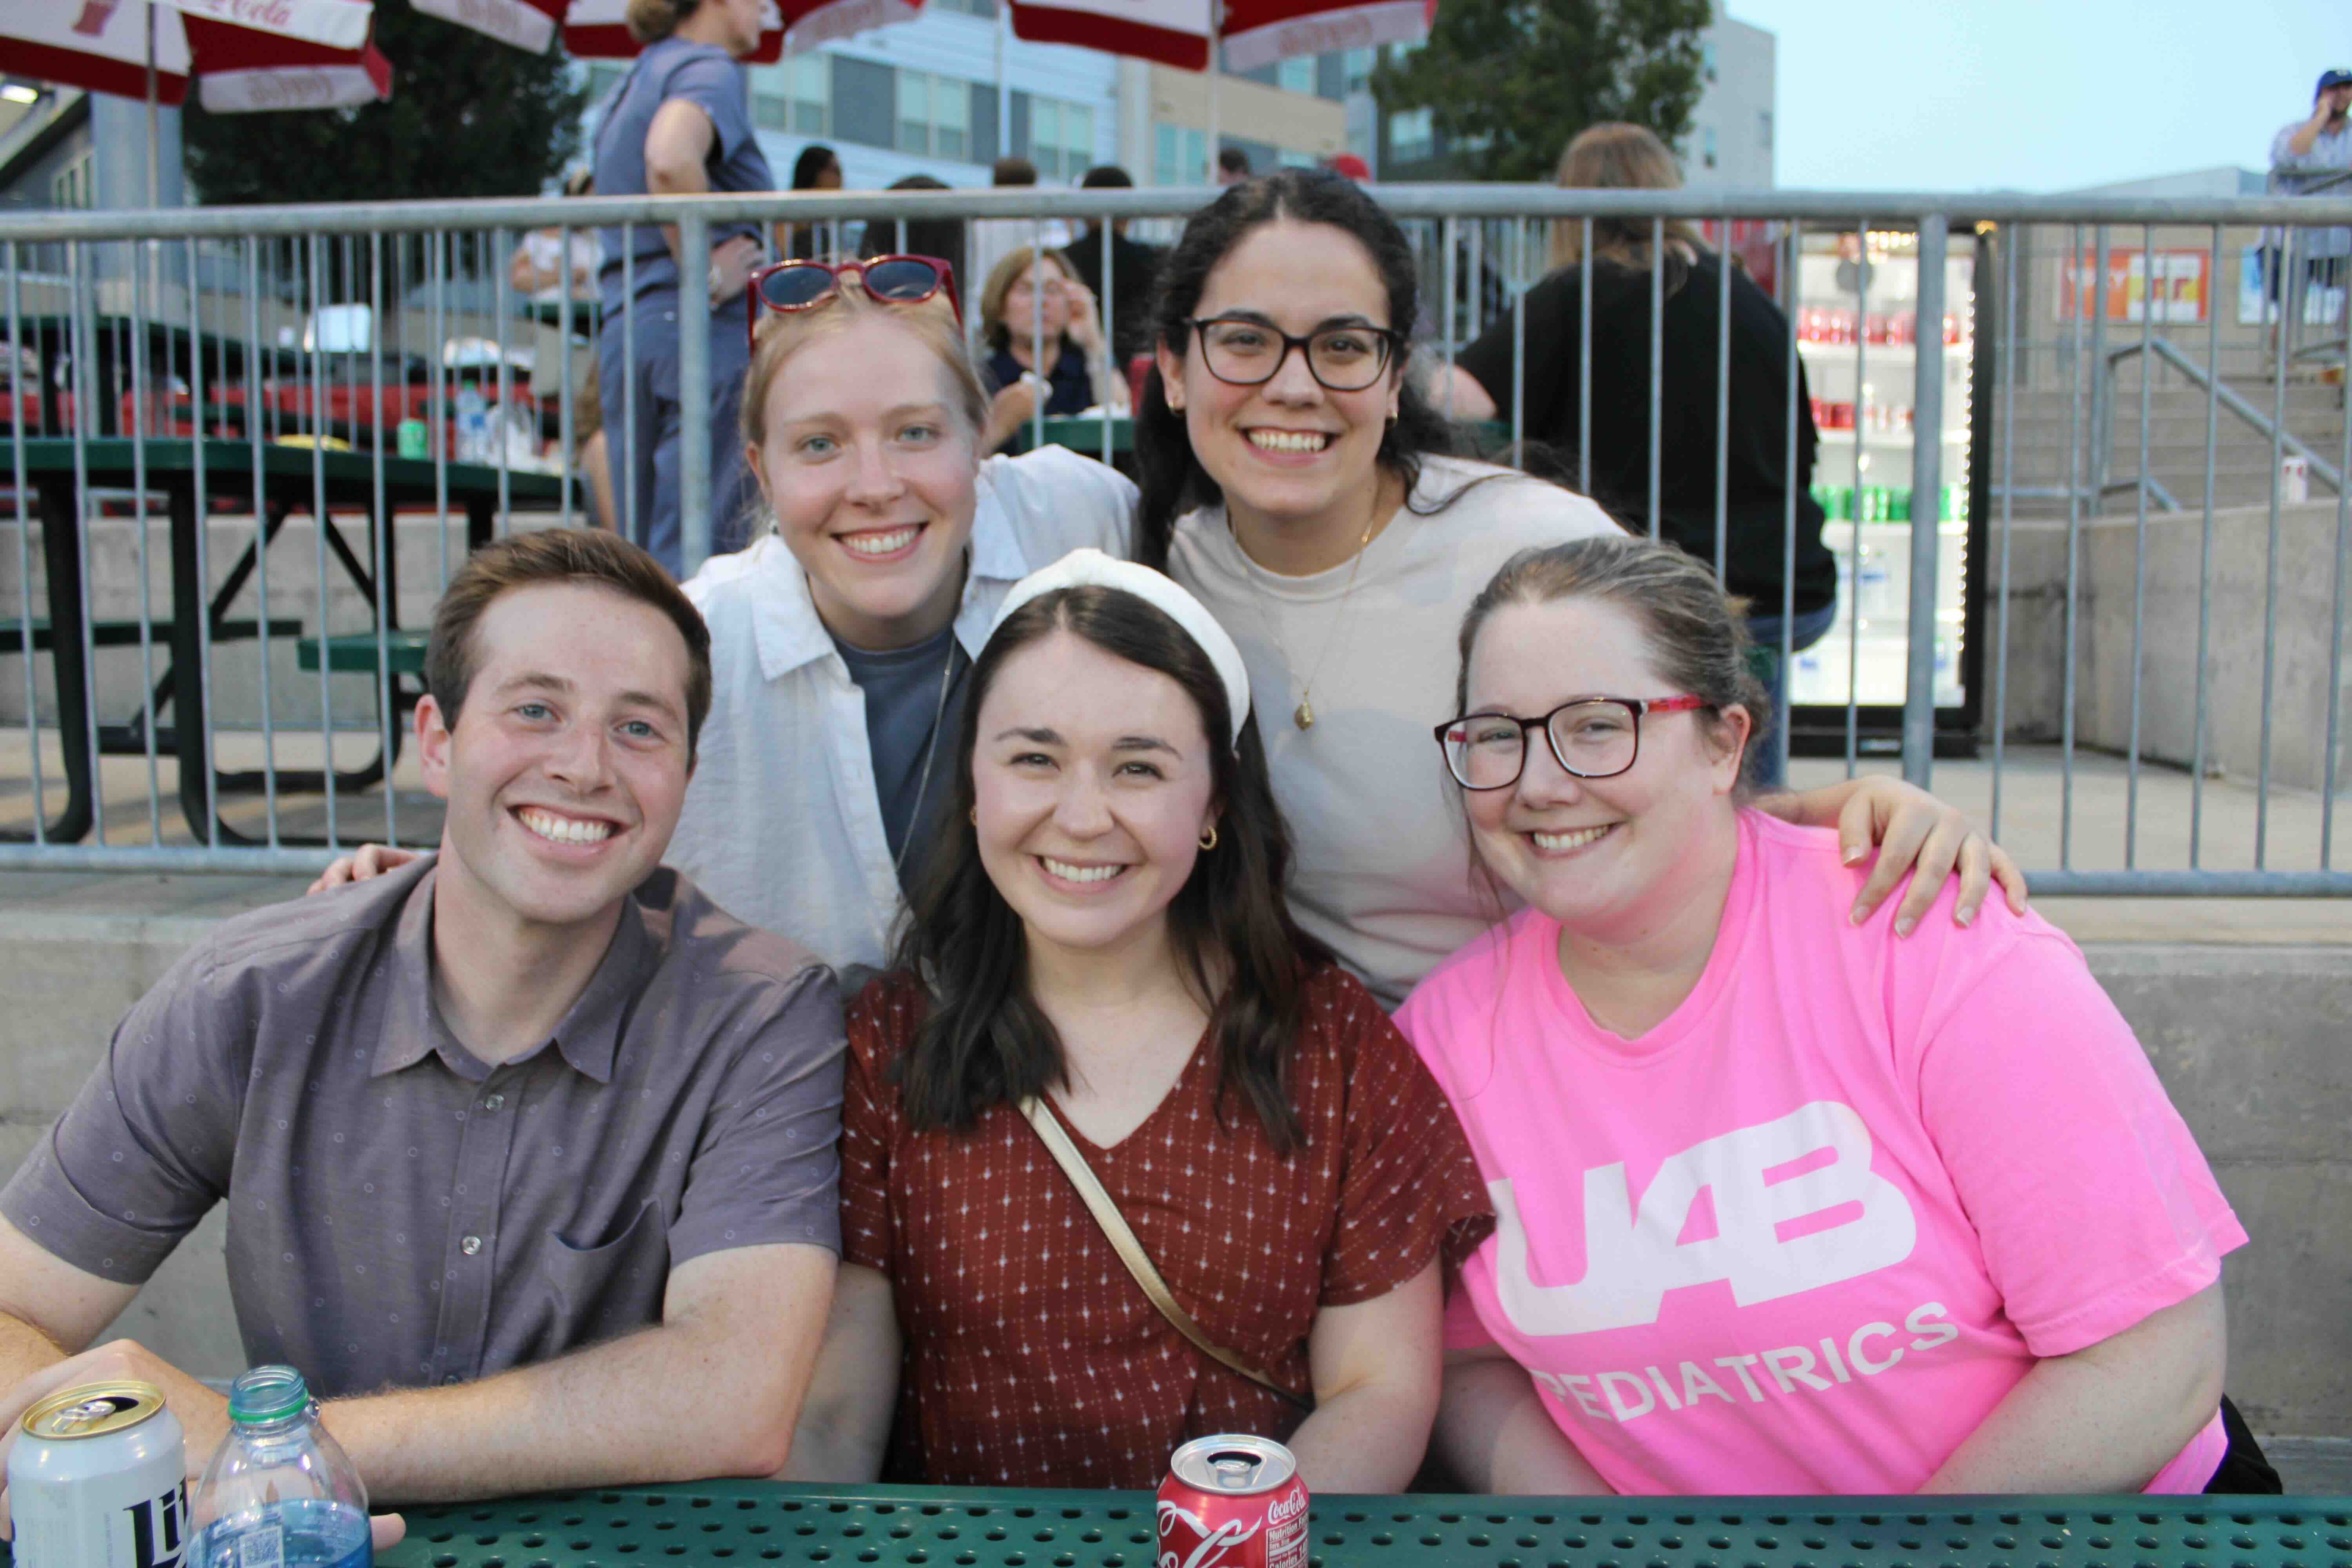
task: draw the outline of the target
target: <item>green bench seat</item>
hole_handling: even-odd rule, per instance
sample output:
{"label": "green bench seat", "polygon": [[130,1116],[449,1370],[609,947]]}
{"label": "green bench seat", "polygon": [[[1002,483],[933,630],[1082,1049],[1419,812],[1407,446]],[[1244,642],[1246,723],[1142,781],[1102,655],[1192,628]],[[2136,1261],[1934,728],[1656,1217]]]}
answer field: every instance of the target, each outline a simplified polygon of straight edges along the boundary
{"label": "green bench seat", "polygon": [[[138,647],[141,623],[135,618],[119,619],[95,619],[89,624],[93,647]],[[250,617],[226,619],[216,624],[212,639],[216,642],[249,640],[265,634],[260,622]],[[23,651],[25,621],[18,617],[0,613],[0,655]],[[36,616],[30,623],[33,651],[52,652],[54,640],[50,620]],[[175,630],[174,623],[167,618],[151,623],[151,645],[159,649],[168,649]],[[300,619],[274,617],[268,622],[266,635],[272,637],[294,637],[301,631]]]}
{"label": "green bench seat", "polygon": [[[320,669],[322,646],[329,672],[374,674],[378,669],[379,638],[374,631],[333,636],[326,638],[302,637],[298,644],[299,666],[307,672]],[[383,634],[383,642],[392,673],[419,675],[424,672],[428,635],[425,630],[393,629]]]}

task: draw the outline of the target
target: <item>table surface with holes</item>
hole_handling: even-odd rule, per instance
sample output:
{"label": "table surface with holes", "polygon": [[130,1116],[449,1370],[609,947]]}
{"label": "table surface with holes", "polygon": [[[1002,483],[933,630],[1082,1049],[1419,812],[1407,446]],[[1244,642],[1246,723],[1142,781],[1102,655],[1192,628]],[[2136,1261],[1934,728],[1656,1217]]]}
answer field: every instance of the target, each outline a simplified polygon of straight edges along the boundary
{"label": "table surface with holes", "polygon": [[[1328,1495],[1312,1500],[1310,1538],[1316,1568],[2352,1568],[2352,1498],[1779,1498],[1580,1499]],[[1150,1493],[866,1486],[827,1487],[713,1480],[684,1486],[619,1489],[407,1509],[408,1538],[378,1560],[385,1568],[766,1568],[766,1564],[901,1564],[940,1568],[1157,1568],[1153,1511]]]}
{"label": "table surface with holes", "polygon": [[[1320,1568],[2352,1568],[2352,1499],[2059,1498],[1955,1499],[1559,1499],[1331,1495],[1312,1500],[1310,1542]],[[905,1487],[819,1487],[718,1480],[684,1487],[626,1489],[408,1510],[409,1539],[384,1557],[385,1568],[760,1568],[769,1564],[919,1564],[929,1568],[1156,1568],[1153,1500],[1149,1493]]]}

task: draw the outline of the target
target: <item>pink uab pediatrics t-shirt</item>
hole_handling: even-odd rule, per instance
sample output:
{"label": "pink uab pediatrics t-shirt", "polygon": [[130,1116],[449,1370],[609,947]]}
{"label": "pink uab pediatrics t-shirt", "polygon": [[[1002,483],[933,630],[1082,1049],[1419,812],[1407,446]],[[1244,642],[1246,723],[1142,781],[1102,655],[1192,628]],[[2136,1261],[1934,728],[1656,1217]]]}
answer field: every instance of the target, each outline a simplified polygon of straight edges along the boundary
{"label": "pink uab pediatrics t-shirt", "polygon": [[[1840,864],[1835,835],[1747,813],[1717,942],[1696,989],[1658,1026],[1631,1042],[1595,1027],[1558,970],[1558,924],[1530,910],[1432,972],[1397,1016],[1461,1117],[1498,1216],[1447,1310],[1448,1346],[1498,1342],[1529,1371],[1560,1429],[1621,1493],[1911,1493],[1981,1423],[2037,1358],[2079,1351],[2206,1287],[2245,1236],[2136,1040],[2064,935],[1990,900],[1971,930],[1950,921],[1951,889],[1908,938],[1892,935],[1893,900],[1860,927],[1847,918],[1862,873]],[[2218,1414],[2150,1482],[2149,1491],[2200,1491],[2227,1447]]]}

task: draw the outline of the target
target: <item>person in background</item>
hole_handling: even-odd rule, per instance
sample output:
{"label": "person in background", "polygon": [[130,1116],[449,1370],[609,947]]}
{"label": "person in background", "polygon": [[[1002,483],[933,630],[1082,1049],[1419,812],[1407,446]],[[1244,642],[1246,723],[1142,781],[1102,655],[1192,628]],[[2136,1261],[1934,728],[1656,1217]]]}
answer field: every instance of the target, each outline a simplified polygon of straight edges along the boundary
{"label": "person in background", "polygon": [[1047,388],[1045,414],[1049,417],[1080,414],[1118,390],[1103,353],[1100,324],[1094,296],[1074,275],[1066,256],[1022,247],[1002,258],[982,289],[980,303],[982,341],[989,355],[983,366],[995,390],[1013,394],[1026,383],[1026,407],[1033,412],[1038,382]]}
{"label": "person in background", "polygon": [[[1649,218],[1594,220],[1592,257],[1580,256],[1581,224],[1554,225],[1553,270],[1525,295],[1524,428],[1555,453],[1563,479],[1579,474],[1580,315],[1586,273],[1591,283],[1591,492],[1634,533],[1650,531],[1651,268],[1664,268],[1663,374],[1658,390],[1660,467],[1657,531],[1707,563],[1716,561],[1717,416],[1721,280],[1729,267],[1729,426],[1725,507],[1725,586],[1748,602],[1754,644],[1770,658],[1771,734],[1786,726],[1786,681],[1778,661],[1785,584],[1793,584],[1792,650],[1806,649],[1826,634],[1835,616],[1836,560],[1822,539],[1824,514],[1810,488],[1819,439],[1803,365],[1798,365],[1796,468],[1787,464],[1790,322],[1773,301],[1679,219],[1664,225],[1664,249],[1654,256]],[[1647,129],[1607,122],[1583,131],[1563,151],[1555,183],[1572,188],[1671,190],[1682,184],[1670,151]],[[1507,311],[1467,349],[1432,395],[1463,421],[1511,420],[1516,316]],[[1748,762],[1760,786],[1779,787],[1778,748],[1760,732]],[[1791,496],[1794,501],[1794,578],[1783,568]]]}
{"label": "person in background", "polygon": [[[2319,77],[2310,114],[2280,129],[2272,144],[2268,189],[2274,194],[2325,195],[2335,199],[2352,195],[2352,69],[2330,68]],[[2293,254],[2304,262],[2304,284],[2332,288],[2343,286],[2346,256],[2352,251],[2352,229],[2337,227],[2322,229],[2271,230],[2268,237],[2271,255],[2281,258],[2277,276],[2284,276],[2284,247],[2291,234]],[[2283,291],[2274,277],[2271,289],[2274,300]]]}
{"label": "person in background", "polygon": [[[1228,190],[1190,220],[1164,266],[1155,323],[1156,362],[1135,421],[1142,494],[1136,531],[1138,558],[1167,567],[1229,629],[1249,664],[1275,785],[1298,847],[1290,901],[1297,920],[1392,1007],[1427,970],[1492,923],[1492,892],[1475,879],[1443,770],[1399,766],[1392,743],[1448,710],[1452,651],[1463,611],[1501,563],[1521,548],[1622,531],[1593,502],[1529,476],[1451,456],[1452,430],[1405,373],[1419,296],[1412,249],[1400,226],[1360,187],[1329,171],[1288,169]],[[1916,864],[1899,918],[1916,921],[1957,863],[1966,879],[1961,906],[1971,910],[1996,871],[2021,900],[2021,882],[2007,858],[1928,795],[1880,778],[1771,798],[1768,808],[1815,825],[1839,824],[1854,860],[1883,841],[1864,904],[1874,907]]]}
{"label": "person in background", "polygon": [[[741,382],[749,353],[740,318],[744,284],[761,250],[757,225],[746,223],[714,226],[708,256],[682,257],[677,226],[639,225],[604,230],[599,354],[608,449],[625,526],[675,574],[684,567],[679,424],[679,289],[705,289],[710,307],[709,342],[710,521],[713,552],[739,548],[747,532],[752,493],[736,435]],[[604,195],[659,195],[772,190],[775,183],[754,133],[740,60],[758,47],[761,0],[627,0],[627,26],[644,47],[615,92],[595,139],[594,187]],[[625,299],[624,248],[635,294]]]}
{"label": "person in background", "polygon": [[[957,265],[966,247],[966,227],[963,220],[951,218],[903,219],[887,210],[865,221],[859,253],[862,258],[898,254],[934,258]],[[952,188],[935,176],[919,173],[901,177],[887,188],[893,191],[946,190]]]}
{"label": "person in background", "polygon": [[[803,148],[793,163],[791,189],[794,191],[837,191],[843,187],[843,174],[837,154],[828,145],[812,143]],[[803,258],[828,257],[841,247],[827,243],[828,237],[838,233],[838,219],[825,224],[793,224],[782,226],[780,239],[782,257]]]}
{"label": "person in background", "polygon": [[834,977],[805,948],[737,921],[662,862],[693,772],[712,685],[704,620],[651,556],[606,532],[553,529],[500,539],[471,555],[436,606],[414,733],[426,786],[448,804],[438,853],[359,886],[222,921],[130,1009],[81,1092],[0,1194],[0,1433],[50,1389],[128,1375],[157,1384],[183,1427],[194,1478],[227,1428],[226,1397],[127,1339],[85,1349],[211,1208],[226,1206],[227,1273],[247,1360],[296,1364],[326,1402],[325,1421],[381,1503],[772,1472],[783,1460],[835,1275],[842,1016]]}
{"label": "person in background", "polygon": [[[974,220],[971,226],[971,258],[967,278],[984,280],[992,276],[998,262],[1014,248],[1026,246],[1056,249],[1066,244],[1070,232],[1062,219],[1034,220],[1026,216]],[[1002,189],[1036,187],[1039,174],[1032,161],[1016,155],[997,158],[992,167],[992,187]]]}
{"label": "person in background", "polygon": [[1749,810],[1740,756],[1763,716],[1739,614],[1700,562],[1661,542],[1585,539],[1514,557],[1477,595],[1461,623],[1454,719],[1433,728],[1482,868],[1527,907],[1434,970],[1397,1016],[1463,1121],[1497,1217],[1463,1269],[1449,1311],[1439,1450],[1473,1489],[1543,1494],[2278,1492],[2280,1484],[2222,1392],[2226,1340],[2220,1260],[2247,1239],[2139,1044],[2063,933],[1993,902],[1973,924],[1935,917],[1905,940],[1884,915],[1857,924],[1850,911],[1862,879],[1832,836]]}
{"label": "person in background", "polygon": [[[976,664],[954,751],[952,806],[915,897],[894,970],[858,998],[844,1141],[843,1227],[851,1247],[787,1473],[793,1479],[1143,1489],[1160,1479],[1171,1449],[1206,1433],[1255,1431],[1286,1441],[1316,1491],[1396,1491],[1421,1462],[1437,1389],[1441,1247],[1473,1241],[1487,1214],[1453,1116],[1379,1005],[1287,914],[1282,891],[1289,845],[1267,781],[1240,654],[1202,606],[1158,573],[1082,550],[1013,588]],[[1275,1386],[1213,1361],[1154,1309],[1055,1160],[1038,1144],[1048,1125],[1066,1132],[1203,1335]]]}
{"label": "person in background", "polygon": [[[536,303],[559,302],[566,288],[565,243],[561,226],[530,231],[514,253],[509,267],[509,286]],[[575,299],[594,298],[602,252],[598,234],[593,229],[573,230],[570,237],[569,290]],[[593,173],[585,168],[573,171],[563,184],[566,197],[580,197],[593,193]]]}
{"label": "person in background", "polygon": [[[1129,220],[1118,219],[1109,223],[1111,335],[1114,364],[1123,368],[1137,355],[1149,353],[1150,345],[1150,304],[1164,248],[1129,238]],[[1075,276],[1097,300],[1104,299],[1104,224],[1095,223],[1087,225],[1071,242],[1066,253]],[[1080,181],[1083,189],[1126,189],[1134,186],[1130,174],[1118,165],[1099,165],[1088,170]]]}
{"label": "person in background", "polygon": [[1228,146],[1220,149],[1215,161],[1215,183],[1221,186],[1229,186],[1245,182],[1253,177],[1253,170],[1247,153],[1239,148]]}

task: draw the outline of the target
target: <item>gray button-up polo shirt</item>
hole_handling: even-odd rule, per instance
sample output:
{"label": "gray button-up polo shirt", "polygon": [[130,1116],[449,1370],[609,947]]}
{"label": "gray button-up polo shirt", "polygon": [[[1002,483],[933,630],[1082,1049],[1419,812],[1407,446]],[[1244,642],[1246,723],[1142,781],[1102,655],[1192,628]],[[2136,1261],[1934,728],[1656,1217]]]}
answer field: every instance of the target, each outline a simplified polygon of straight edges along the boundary
{"label": "gray button-up polo shirt", "polygon": [[0,1214],[63,1261],[118,1282],[141,1282],[216,1201],[229,1205],[226,1264],[246,1352],[252,1362],[293,1363],[326,1395],[474,1379],[658,1321],[667,1271],[705,1253],[775,1242],[838,1248],[837,1151],[844,1034],[835,979],[804,948],[733,920],[667,868],[636,889],[593,979],[545,1044],[496,1068],[475,1058],[448,1030],[432,1002],[430,937],[435,874],[430,859],[361,885],[235,918],[187,953],[119,1025],[105,1061],[0,1196]]}

